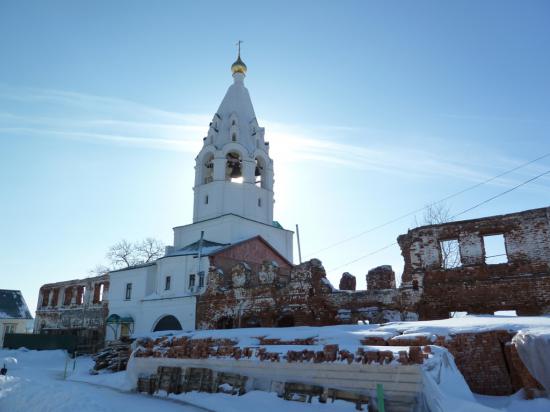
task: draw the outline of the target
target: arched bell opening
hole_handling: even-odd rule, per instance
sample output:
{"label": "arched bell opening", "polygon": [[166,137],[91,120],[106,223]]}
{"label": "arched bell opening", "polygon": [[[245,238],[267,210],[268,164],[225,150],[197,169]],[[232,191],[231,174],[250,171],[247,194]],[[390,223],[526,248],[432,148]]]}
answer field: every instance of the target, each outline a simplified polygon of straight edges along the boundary
{"label": "arched bell opening", "polygon": [[257,187],[266,188],[267,188],[266,171],[266,167],[265,160],[261,157],[256,157],[255,162],[255,183]]}
{"label": "arched bell opening", "polygon": [[243,183],[242,159],[240,153],[232,151],[234,152],[229,152],[226,156],[226,180],[230,181],[234,183]]}
{"label": "arched bell opening", "polygon": [[209,183],[213,181],[214,171],[214,155],[212,153],[206,154],[203,159],[202,166],[202,176],[203,184],[205,184]]}

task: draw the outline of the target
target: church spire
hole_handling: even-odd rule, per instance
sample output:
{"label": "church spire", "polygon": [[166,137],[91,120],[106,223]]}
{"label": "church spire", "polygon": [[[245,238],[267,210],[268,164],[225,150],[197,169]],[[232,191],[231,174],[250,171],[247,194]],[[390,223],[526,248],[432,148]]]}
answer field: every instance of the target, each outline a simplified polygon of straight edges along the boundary
{"label": "church spire", "polygon": [[233,74],[234,75],[238,73],[245,75],[247,71],[247,67],[245,63],[241,60],[240,53],[240,47],[242,42],[243,41],[239,40],[236,45],[238,46],[238,53],[237,60],[232,64],[231,69],[231,70]]}

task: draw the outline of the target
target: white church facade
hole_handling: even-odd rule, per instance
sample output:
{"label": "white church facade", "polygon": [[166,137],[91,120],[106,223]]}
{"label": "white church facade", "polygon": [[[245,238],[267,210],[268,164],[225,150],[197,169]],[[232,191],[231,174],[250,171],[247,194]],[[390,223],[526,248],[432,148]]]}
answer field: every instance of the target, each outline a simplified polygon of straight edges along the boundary
{"label": "white church facade", "polygon": [[128,334],[145,334],[153,331],[177,329],[190,330],[195,328],[196,299],[205,289],[211,257],[229,250],[246,242],[260,242],[283,261],[289,264],[293,261],[293,232],[282,228],[273,218],[274,194],[273,190],[274,182],[273,162],[269,155],[269,143],[264,140],[264,130],[258,123],[249,93],[243,83],[247,69],[239,54],[237,60],[232,66],[233,80],[210,124],[207,136],[203,140],[203,147],[196,158],[195,173],[193,219],[192,224],[175,227],[173,245],[166,248],[165,256],[153,262],[110,272],[109,316],[107,320],[106,340],[112,340]]}

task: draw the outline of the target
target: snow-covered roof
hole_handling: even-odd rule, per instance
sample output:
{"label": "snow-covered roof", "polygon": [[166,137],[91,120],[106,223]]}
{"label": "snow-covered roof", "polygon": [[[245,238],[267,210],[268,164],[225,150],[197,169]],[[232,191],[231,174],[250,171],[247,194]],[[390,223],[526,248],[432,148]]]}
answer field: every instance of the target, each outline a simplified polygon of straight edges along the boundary
{"label": "snow-covered roof", "polygon": [[0,289],[0,319],[32,319],[31,314],[23,297],[21,291],[17,290],[8,290]]}
{"label": "snow-covered roof", "polygon": [[[248,91],[244,84],[243,80],[244,76],[234,76],[235,81],[228,89],[216,113],[223,119],[228,119],[232,114],[236,114],[239,119],[241,124],[246,127],[253,121],[257,118],[256,117],[251,99]],[[243,128],[243,132],[247,132],[247,130]]]}

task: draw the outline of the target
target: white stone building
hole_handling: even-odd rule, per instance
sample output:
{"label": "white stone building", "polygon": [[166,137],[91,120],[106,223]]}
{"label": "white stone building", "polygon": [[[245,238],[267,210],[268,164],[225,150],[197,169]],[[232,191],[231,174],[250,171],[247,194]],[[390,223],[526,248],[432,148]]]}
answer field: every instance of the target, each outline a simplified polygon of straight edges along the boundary
{"label": "white stone building", "polygon": [[108,341],[129,334],[141,335],[157,330],[183,329],[187,330],[195,328],[196,297],[204,291],[211,256],[227,250],[235,245],[261,237],[274,252],[288,263],[293,261],[293,232],[282,228],[278,223],[273,221],[274,185],[273,161],[269,156],[269,143],[264,140],[264,129],[258,124],[248,90],[243,84],[247,69],[239,54],[238,59],[231,67],[234,79],[211,122],[201,150],[196,158],[195,173],[193,223],[174,228],[174,245],[167,247],[165,256],[154,262],[110,272],[109,315],[106,334]]}

